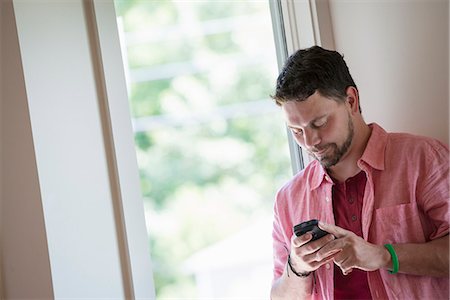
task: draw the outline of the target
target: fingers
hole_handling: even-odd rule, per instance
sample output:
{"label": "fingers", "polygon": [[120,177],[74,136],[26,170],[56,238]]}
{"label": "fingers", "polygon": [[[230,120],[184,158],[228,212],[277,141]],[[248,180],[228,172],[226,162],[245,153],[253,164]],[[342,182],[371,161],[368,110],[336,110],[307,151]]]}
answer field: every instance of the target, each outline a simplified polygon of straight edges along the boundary
{"label": "fingers", "polygon": [[307,255],[300,254],[297,256],[291,256],[291,260],[294,257],[299,269],[303,270],[304,271],[312,271],[316,270],[323,265],[327,263],[333,262],[334,257],[337,253],[334,253],[322,260],[318,261],[316,256],[314,252],[310,254],[305,254]]}
{"label": "fingers", "polygon": [[342,253],[340,253],[334,257],[333,260],[337,267],[338,266],[339,267],[344,275],[346,275],[350,274],[355,266],[353,265],[352,261],[349,257],[345,257]]}
{"label": "fingers", "polygon": [[334,235],[329,234],[317,240],[313,241],[311,241],[312,238],[312,234],[308,232],[308,233],[298,237],[293,236],[291,240],[291,243],[294,248],[302,247],[305,254],[307,254],[315,252],[326,245],[327,244],[335,239]]}
{"label": "fingers", "polygon": [[323,260],[318,260],[317,256],[317,252],[325,245],[336,238],[333,235],[329,234],[315,241],[311,241],[312,237],[312,233],[307,233],[299,237],[293,236],[291,240],[291,259],[293,263],[297,266],[297,269],[304,271],[313,271],[333,259],[332,255],[336,253],[331,253],[331,255]]}
{"label": "fingers", "polygon": [[351,273],[353,269],[349,269],[344,271],[344,270],[341,269],[343,274],[346,275],[350,274]]}
{"label": "fingers", "polygon": [[302,265],[309,270],[314,270],[321,266],[329,261],[333,261],[342,271],[344,275],[350,274],[354,268],[369,271],[379,269],[379,263],[373,263],[379,252],[378,247],[369,243],[359,236],[352,232],[330,224],[319,222],[319,228],[329,233],[329,234],[315,241],[311,241],[312,235],[309,233],[299,237],[294,237],[292,240],[291,256],[295,256]]}
{"label": "fingers", "polygon": [[349,251],[349,244],[353,239],[353,233],[347,231],[339,227],[327,224],[319,224],[319,227],[335,235],[341,237],[330,241],[323,246],[316,254],[317,260],[320,261],[331,260],[341,269],[343,274],[346,275],[350,274],[355,266],[354,264],[355,262],[353,258],[355,253]]}
{"label": "fingers", "polygon": [[322,260],[330,256],[331,255],[341,252],[345,247],[346,246],[345,242],[341,239],[334,239],[324,245],[316,254],[317,258],[317,260]]}
{"label": "fingers", "polygon": [[343,274],[343,275],[347,275],[351,273],[353,269],[353,267],[347,267],[344,265],[342,265],[338,263],[335,260],[334,262],[341,270]]}
{"label": "fingers", "polygon": [[351,232],[337,226],[325,223],[321,221],[319,221],[319,225],[318,223],[319,228],[323,230],[329,232],[327,233],[333,234],[336,238],[340,238],[348,235]]}
{"label": "fingers", "polygon": [[308,264],[314,269],[312,270],[316,270],[323,265],[327,264],[328,263],[333,262],[333,256],[330,257],[324,260],[320,261],[312,261]]}
{"label": "fingers", "polygon": [[[295,256],[303,257],[305,261],[311,262],[316,261],[321,261],[331,255],[341,250],[332,248],[330,251],[322,251],[320,250],[336,238],[333,235],[329,234],[315,241],[311,241],[312,237],[311,233],[306,233],[306,234],[292,239],[292,251]],[[318,255],[319,252],[322,255]]]}
{"label": "fingers", "polygon": [[309,242],[312,238],[312,234],[308,233],[302,235],[298,237],[297,237],[294,235],[292,236],[291,241],[292,246],[297,247],[299,247]]}

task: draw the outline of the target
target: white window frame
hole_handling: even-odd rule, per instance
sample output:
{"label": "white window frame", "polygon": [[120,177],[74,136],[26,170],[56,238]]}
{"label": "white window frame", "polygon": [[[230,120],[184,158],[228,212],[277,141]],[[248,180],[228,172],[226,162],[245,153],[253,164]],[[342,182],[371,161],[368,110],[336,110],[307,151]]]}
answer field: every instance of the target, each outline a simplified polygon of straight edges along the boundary
{"label": "white window frame", "polygon": [[[286,59],[297,50],[301,48],[307,48],[316,45],[322,46],[328,49],[334,49],[334,43],[331,25],[328,0],[269,0],[270,6],[277,58],[279,70],[281,70]],[[288,142],[289,144],[292,170],[295,175],[311,161],[310,155],[295,142],[291,132],[287,127]]]}

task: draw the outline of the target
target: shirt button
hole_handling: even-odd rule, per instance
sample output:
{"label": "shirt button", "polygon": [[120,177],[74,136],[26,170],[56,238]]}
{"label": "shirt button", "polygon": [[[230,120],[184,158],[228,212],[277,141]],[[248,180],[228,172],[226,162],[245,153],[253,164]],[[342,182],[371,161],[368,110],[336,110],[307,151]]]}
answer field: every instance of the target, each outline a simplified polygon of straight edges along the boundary
{"label": "shirt button", "polygon": [[328,271],[331,267],[330,263],[326,263],[325,268],[326,266],[326,268]]}
{"label": "shirt button", "polygon": [[354,215],[351,217],[352,221],[356,221],[357,219],[356,215]]}
{"label": "shirt button", "polygon": [[327,195],[325,199],[327,203],[328,201],[329,203],[330,199]]}
{"label": "shirt button", "polygon": [[352,197],[350,197],[348,201],[350,201],[348,202],[352,204],[354,202],[354,198]]}

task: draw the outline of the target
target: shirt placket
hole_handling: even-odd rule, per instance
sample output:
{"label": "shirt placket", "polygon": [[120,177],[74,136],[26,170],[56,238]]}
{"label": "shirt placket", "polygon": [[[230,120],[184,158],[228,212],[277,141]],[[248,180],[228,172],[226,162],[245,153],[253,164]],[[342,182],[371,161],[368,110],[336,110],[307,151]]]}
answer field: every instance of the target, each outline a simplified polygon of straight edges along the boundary
{"label": "shirt placket", "polygon": [[[333,212],[332,193],[333,182],[330,177],[326,174],[324,183],[322,183],[326,185],[324,189],[325,192],[322,198],[324,201],[324,207],[325,217],[324,222],[335,225],[335,220]],[[333,264],[329,262],[323,266],[326,280],[323,284],[324,285],[322,290],[326,296],[324,299],[333,299],[334,295],[334,271]]]}

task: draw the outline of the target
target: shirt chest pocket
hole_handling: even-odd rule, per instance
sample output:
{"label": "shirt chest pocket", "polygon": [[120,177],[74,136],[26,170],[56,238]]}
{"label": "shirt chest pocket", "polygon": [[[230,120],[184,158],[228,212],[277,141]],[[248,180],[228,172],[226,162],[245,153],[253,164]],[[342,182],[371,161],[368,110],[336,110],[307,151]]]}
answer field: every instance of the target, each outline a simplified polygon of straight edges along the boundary
{"label": "shirt chest pocket", "polygon": [[421,213],[416,204],[417,203],[408,203],[406,204],[402,204],[386,207],[379,208],[375,210],[375,222],[372,223],[374,227],[376,236],[378,241],[382,241],[385,243],[407,243],[405,242],[417,243],[426,242],[421,220]]}

